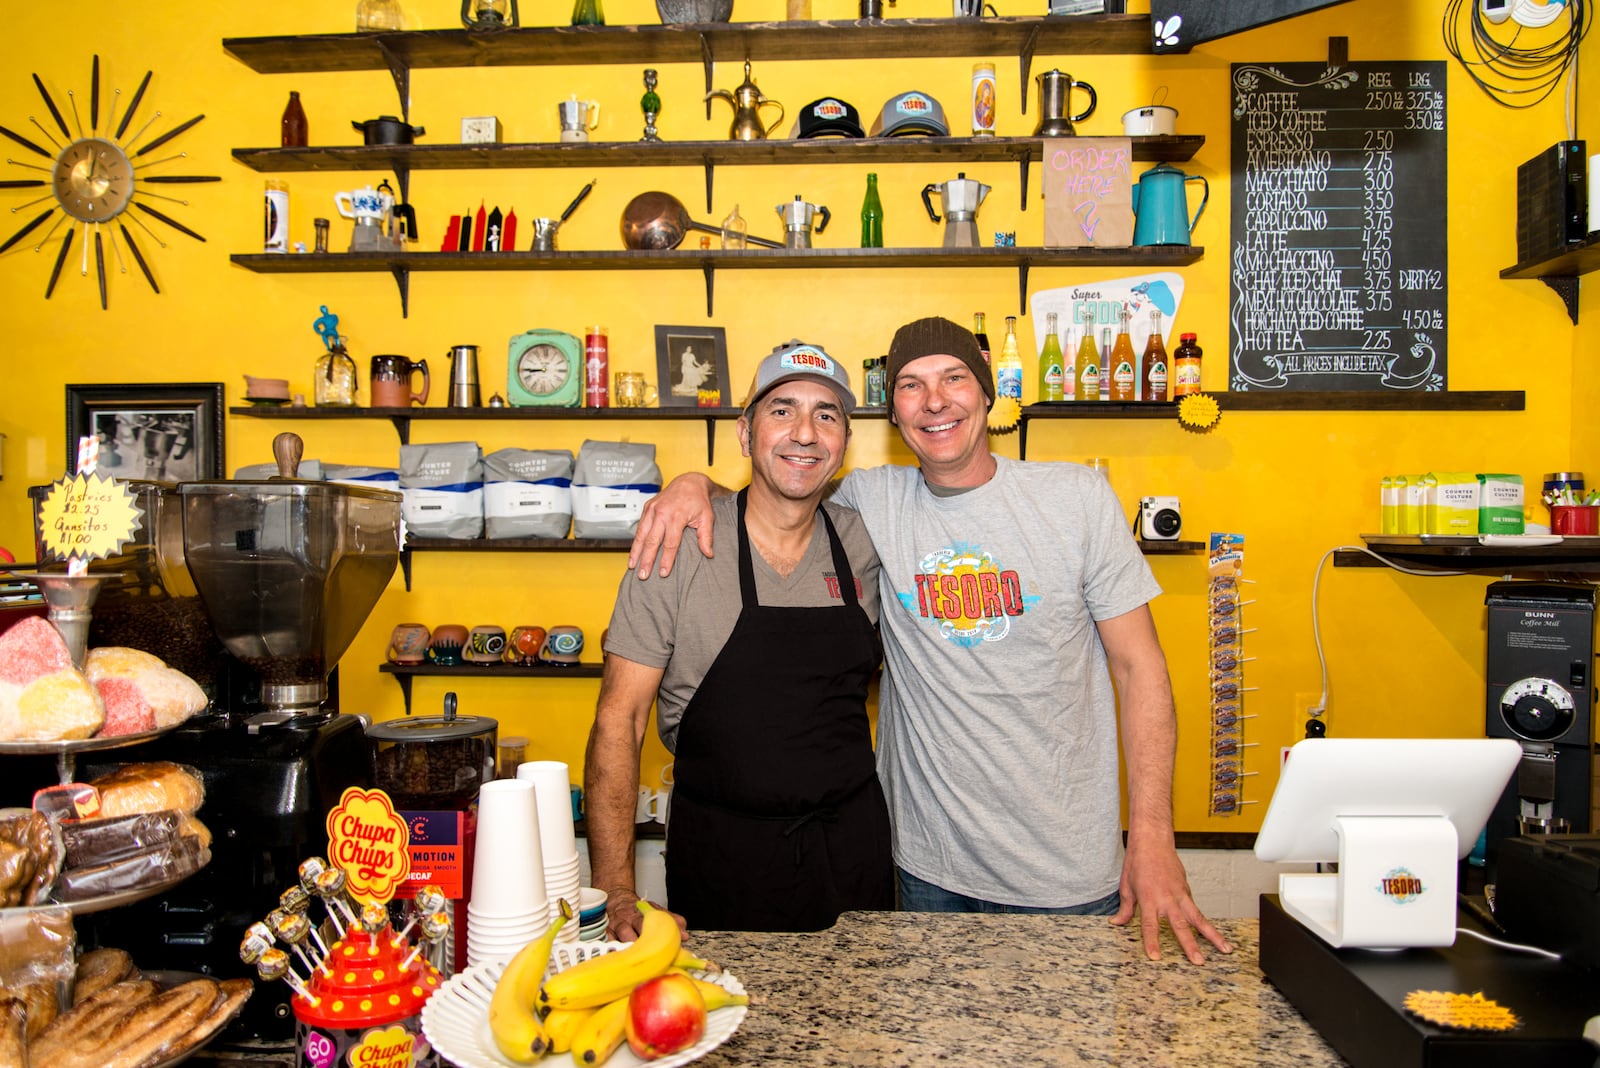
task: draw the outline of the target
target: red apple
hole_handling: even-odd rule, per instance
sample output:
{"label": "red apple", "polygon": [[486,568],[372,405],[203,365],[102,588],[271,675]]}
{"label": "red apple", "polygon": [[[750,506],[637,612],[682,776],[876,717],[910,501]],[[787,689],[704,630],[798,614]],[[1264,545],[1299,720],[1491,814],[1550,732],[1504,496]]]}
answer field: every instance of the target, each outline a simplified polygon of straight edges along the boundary
{"label": "red apple", "polygon": [[651,979],[637,986],[630,995],[625,1035],[632,1053],[644,1060],[652,1060],[686,1049],[699,1041],[705,1032],[706,1012],[703,996],[687,976],[674,972]]}

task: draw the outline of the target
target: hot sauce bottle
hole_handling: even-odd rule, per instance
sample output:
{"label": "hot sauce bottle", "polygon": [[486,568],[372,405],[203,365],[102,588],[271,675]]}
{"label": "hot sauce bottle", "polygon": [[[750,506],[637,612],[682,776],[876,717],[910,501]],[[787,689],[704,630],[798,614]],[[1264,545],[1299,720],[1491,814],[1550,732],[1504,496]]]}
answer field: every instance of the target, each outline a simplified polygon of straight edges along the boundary
{"label": "hot sauce bottle", "polygon": [[1196,343],[1196,333],[1182,333],[1180,337],[1180,345],[1173,355],[1173,385],[1172,392],[1175,399],[1201,392],[1201,366],[1202,350]]}
{"label": "hot sauce bottle", "polygon": [[1168,398],[1168,358],[1164,346],[1161,328],[1161,311],[1157,308],[1151,308],[1151,328],[1143,358],[1142,388],[1140,397],[1142,401],[1165,402]]}

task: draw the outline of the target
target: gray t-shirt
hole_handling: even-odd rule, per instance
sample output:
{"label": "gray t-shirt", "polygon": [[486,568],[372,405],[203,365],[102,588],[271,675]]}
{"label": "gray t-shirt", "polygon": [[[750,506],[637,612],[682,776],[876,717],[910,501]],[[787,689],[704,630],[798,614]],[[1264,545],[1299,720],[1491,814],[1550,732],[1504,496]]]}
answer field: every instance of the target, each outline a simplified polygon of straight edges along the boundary
{"label": "gray t-shirt", "polygon": [[953,892],[1008,904],[1058,908],[1093,901],[1118,889],[1122,860],[1115,694],[1095,622],[1133,611],[1161,592],[1104,477],[1078,464],[1020,462],[996,455],[998,470],[990,483],[953,497],[937,497],[928,490],[917,467],[889,466],[851,471],[831,500],[858,509],[882,561],[880,575],[886,671],[880,694],[878,764],[894,824],[896,864],[914,875]]}
{"label": "gray t-shirt", "polygon": [[[683,712],[731,634],[742,608],[738,562],[736,497],[730,496],[714,501],[714,557],[708,560],[687,540],[669,577],[654,575],[641,583],[631,571],[622,577],[604,650],[642,664],[666,669],[658,692],[656,712],[660,736],[668,751],[675,751],[677,728]],[[752,546],[752,562],[759,602],[765,606],[828,607],[843,603],[824,524],[816,522],[808,552],[787,578],[779,575]],[[878,559],[858,514],[830,501],[824,505],[840,538],[855,577],[859,601],[872,622],[878,619]],[[804,635],[796,635],[795,656],[805,655]]]}

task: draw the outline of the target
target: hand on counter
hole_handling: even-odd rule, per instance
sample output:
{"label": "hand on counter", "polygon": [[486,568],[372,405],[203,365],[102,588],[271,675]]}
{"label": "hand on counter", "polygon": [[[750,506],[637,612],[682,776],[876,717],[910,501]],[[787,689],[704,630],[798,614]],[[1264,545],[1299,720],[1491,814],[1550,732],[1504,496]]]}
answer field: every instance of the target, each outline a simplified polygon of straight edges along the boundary
{"label": "hand on counter", "polygon": [[1196,930],[1223,953],[1231,953],[1234,949],[1198,908],[1191,895],[1184,868],[1170,839],[1164,843],[1146,843],[1130,832],[1120,883],[1121,908],[1110,922],[1119,926],[1127,925],[1138,911],[1146,956],[1153,961],[1160,959],[1160,924],[1165,920],[1191,964],[1204,964],[1205,957],[1195,936]]}
{"label": "hand on counter", "polygon": [[[631,942],[637,939],[644,914],[637,906],[638,896],[630,890],[613,889],[608,892],[607,905],[607,937],[614,941]],[[656,905],[659,910],[666,911],[677,922],[681,937],[686,941],[690,937],[683,917],[666,909],[662,906]]]}

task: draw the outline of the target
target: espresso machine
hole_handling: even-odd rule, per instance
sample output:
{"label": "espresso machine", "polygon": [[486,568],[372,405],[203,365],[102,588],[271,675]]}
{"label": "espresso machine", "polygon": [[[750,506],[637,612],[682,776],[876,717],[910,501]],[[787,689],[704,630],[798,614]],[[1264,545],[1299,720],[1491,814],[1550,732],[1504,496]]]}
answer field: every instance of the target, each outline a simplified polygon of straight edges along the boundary
{"label": "espresso machine", "polygon": [[[280,893],[298,881],[298,865],[309,856],[327,856],[326,814],[347,787],[371,785],[364,718],[337,711],[335,667],[389,582],[399,559],[400,495],[392,491],[280,477],[272,480],[195,482],[158,487],[146,525],[169,530],[174,510],[181,512],[182,546],[162,541],[161,569],[188,577],[223,649],[207,712],[157,740],[80,760],[78,778],[84,781],[129,761],[171,760],[199,770],[207,795],[198,817],[213,831],[211,864],[163,896],[77,919],[80,942],[125,948],[142,968],[198,971],[221,978],[254,975],[238,956],[243,930],[278,906]],[[250,1047],[292,1047],[294,1027],[286,984],[262,982],[221,1042]],[[276,443],[281,470],[293,471],[299,451]],[[175,650],[158,642],[146,651],[171,659]]]}

